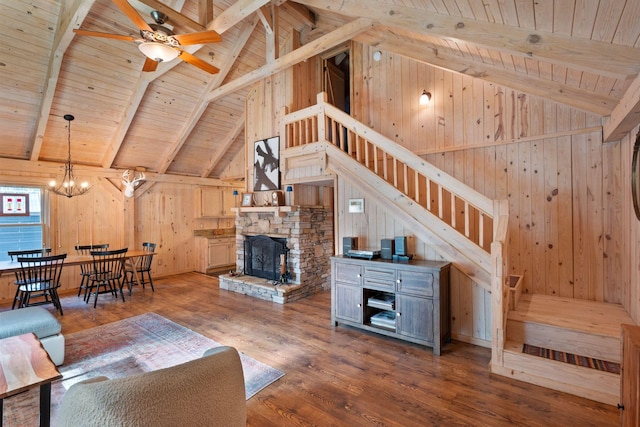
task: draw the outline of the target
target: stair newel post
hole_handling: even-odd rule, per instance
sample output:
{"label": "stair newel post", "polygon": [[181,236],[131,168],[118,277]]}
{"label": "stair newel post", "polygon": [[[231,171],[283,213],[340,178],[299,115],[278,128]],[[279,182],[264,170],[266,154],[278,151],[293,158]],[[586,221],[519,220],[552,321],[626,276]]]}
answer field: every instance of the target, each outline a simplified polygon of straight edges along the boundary
{"label": "stair newel post", "polygon": [[282,141],[283,139],[285,149],[290,147],[291,141],[291,135],[287,131],[287,127],[286,122],[284,119],[288,113],[288,106],[284,106],[280,108],[279,123],[279,134]]}
{"label": "stair newel post", "polygon": [[492,367],[503,366],[503,356],[506,333],[506,313],[505,306],[507,303],[505,296],[505,281],[508,274],[508,255],[507,250],[508,228],[508,200],[494,200],[493,217],[493,240],[491,244],[491,280],[492,302],[491,312],[492,320],[492,354],[491,363]]}
{"label": "stair newel post", "polygon": [[328,141],[326,130],[327,127],[325,109],[325,105],[327,101],[327,96],[326,92],[320,92],[317,96],[317,104],[322,107],[318,115],[318,138],[320,142],[324,142]]}

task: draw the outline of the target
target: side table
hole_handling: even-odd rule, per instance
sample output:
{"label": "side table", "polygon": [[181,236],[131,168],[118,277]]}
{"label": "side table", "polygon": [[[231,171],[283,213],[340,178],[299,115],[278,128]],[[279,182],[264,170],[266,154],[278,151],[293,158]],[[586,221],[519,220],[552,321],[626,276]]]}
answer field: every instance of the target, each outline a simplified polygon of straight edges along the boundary
{"label": "side table", "polygon": [[33,333],[21,335],[0,339],[0,427],[2,427],[4,399],[37,386],[40,386],[40,426],[48,427],[50,423],[51,382],[62,377],[57,368],[40,342]]}

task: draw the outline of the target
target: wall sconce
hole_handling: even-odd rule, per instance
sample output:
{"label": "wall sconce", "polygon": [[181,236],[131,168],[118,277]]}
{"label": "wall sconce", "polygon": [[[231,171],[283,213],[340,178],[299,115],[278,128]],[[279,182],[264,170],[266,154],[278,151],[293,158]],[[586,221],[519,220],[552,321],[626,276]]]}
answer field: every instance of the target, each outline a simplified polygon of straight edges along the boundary
{"label": "wall sconce", "polygon": [[289,206],[291,206],[291,194],[293,190],[293,187],[289,185],[289,186],[286,187],[286,204]]}
{"label": "wall sconce", "polygon": [[429,102],[431,98],[431,93],[426,91],[424,89],[419,99],[419,104],[422,105],[427,105]]}

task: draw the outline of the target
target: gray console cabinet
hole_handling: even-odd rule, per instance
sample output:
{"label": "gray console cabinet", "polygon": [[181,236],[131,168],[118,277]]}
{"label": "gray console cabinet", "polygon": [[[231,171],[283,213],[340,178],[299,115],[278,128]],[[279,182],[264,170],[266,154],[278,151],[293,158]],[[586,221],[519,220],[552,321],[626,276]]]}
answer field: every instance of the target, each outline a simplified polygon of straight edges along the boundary
{"label": "gray console cabinet", "polygon": [[332,258],[331,299],[331,319],[333,325],[343,324],[432,347],[434,354],[439,355],[443,344],[450,339],[449,280],[450,263],[444,262],[420,260],[412,260],[408,262],[396,262],[378,259],[370,260],[337,256]]}

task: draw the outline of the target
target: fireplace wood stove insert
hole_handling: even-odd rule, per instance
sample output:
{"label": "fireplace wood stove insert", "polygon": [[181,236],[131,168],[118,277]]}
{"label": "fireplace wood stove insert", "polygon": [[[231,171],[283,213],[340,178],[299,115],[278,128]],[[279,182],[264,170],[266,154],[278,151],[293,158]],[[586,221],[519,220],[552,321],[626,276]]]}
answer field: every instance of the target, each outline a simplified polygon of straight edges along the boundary
{"label": "fireplace wood stove insert", "polygon": [[264,235],[256,236],[245,236],[244,249],[244,273],[251,276],[258,277],[283,283],[287,283],[289,276],[287,267],[288,255],[287,240],[284,238],[276,238]]}

